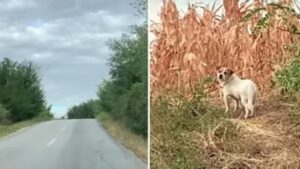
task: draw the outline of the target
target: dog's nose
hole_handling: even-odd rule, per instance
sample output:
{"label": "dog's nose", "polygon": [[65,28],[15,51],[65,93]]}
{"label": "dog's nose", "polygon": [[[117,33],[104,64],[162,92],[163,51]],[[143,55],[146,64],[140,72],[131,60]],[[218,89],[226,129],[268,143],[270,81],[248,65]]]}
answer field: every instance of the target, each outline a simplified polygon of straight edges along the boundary
{"label": "dog's nose", "polygon": [[219,76],[219,79],[223,79],[221,78],[223,77],[221,73]]}

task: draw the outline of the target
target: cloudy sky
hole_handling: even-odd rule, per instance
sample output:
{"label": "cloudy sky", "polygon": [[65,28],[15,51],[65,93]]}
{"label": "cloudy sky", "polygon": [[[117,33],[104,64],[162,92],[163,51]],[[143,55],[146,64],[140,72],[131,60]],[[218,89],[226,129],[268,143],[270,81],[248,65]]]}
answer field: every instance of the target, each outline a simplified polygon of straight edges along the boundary
{"label": "cloudy sky", "polygon": [[137,23],[141,23],[141,18],[136,17],[134,9],[130,6],[131,0],[30,0],[0,0],[0,59],[7,57],[15,61],[30,60],[40,67],[42,82],[48,104],[52,104],[52,110],[57,118],[64,115],[69,107],[92,98],[96,98],[97,85],[104,79],[108,77],[109,68],[107,64],[107,59],[110,52],[105,43],[108,39],[120,37],[121,34],[129,31],[129,26]]}

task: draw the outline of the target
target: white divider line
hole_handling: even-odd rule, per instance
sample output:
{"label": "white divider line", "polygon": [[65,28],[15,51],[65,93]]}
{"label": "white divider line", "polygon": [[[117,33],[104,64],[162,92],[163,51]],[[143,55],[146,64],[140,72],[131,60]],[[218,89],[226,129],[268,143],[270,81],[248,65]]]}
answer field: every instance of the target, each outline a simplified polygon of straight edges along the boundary
{"label": "white divider line", "polygon": [[56,140],[57,139],[52,139],[47,145],[47,146],[51,146]]}

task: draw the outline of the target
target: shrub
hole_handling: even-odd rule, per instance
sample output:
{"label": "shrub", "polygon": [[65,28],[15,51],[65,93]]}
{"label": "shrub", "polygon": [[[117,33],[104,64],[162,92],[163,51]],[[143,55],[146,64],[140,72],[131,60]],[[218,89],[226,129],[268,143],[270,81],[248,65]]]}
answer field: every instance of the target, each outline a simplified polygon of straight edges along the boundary
{"label": "shrub", "polygon": [[145,138],[147,135],[147,86],[143,83],[137,83],[133,84],[129,95],[127,109],[124,114],[125,122],[129,128],[133,130],[136,133],[144,136]]}
{"label": "shrub", "polygon": [[205,154],[197,144],[198,140],[194,140],[195,136],[198,137],[203,133],[207,133],[213,129],[222,121],[227,117],[223,110],[217,107],[212,106],[208,101],[200,85],[197,88],[194,93],[192,99],[188,99],[182,95],[172,91],[164,93],[151,102],[151,135],[152,139],[151,144],[152,149],[151,156],[151,166],[154,168],[175,168],[173,169],[182,168],[204,168],[208,165],[201,159],[206,158]]}
{"label": "shrub", "polygon": [[102,111],[97,114],[97,119],[98,117],[101,121],[105,121],[111,118],[110,115],[105,112]]}
{"label": "shrub", "polygon": [[[277,110],[275,118],[270,118],[273,120],[259,119],[240,120],[228,118],[223,109],[216,107],[210,103],[201,88],[194,92],[192,99],[188,99],[180,94],[171,91],[163,93],[151,102],[151,168],[156,169],[162,168],[177,169],[194,169],[241,168],[245,169],[252,168],[264,168],[269,169],[278,168],[299,168],[299,151],[297,138],[290,135],[295,131],[288,127],[289,136],[277,128],[283,128],[282,123],[285,121],[289,122],[291,118],[296,119],[295,123],[299,124],[297,120],[300,114],[290,113],[286,113],[285,109]],[[290,126],[291,124],[285,125]]]}
{"label": "shrub", "polygon": [[1,103],[0,106],[0,124],[5,124],[9,123],[9,119],[10,113]]}
{"label": "shrub", "polygon": [[51,108],[52,107],[48,107],[42,111],[37,117],[38,120],[43,120],[41,121],[45,120],[49,120],[53,119],[53,114],[50,112]]}
{"label": "shrub", "polygon": [[296,93],[300,91],[300,59],[296,58],[288,65],[283,69],[276,72],[276,81],[279,86],[280,86],[282,94],[287,98],[291,99],[295,99]]}

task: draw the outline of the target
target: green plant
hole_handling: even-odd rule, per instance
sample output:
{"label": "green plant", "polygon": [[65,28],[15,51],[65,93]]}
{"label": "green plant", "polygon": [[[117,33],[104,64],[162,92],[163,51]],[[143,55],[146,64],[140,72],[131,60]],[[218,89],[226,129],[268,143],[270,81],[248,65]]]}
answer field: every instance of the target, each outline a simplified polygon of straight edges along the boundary
{"label": "green plant", "polygon": [[14,122],[30,119],[35,117],[45,109],[46,109],[46,103],[44,93],[42,89],[41,82],[39,75],[39,71],[38,67],[31,62],[25,61],[19,63],[11,60],[5,57],[0,63],[0,101],[10,113],[9,119]]}
{"label": "green plant", "polygon": [[[209,102],[203,90],[203,86],[209,82],[210,82],[209,78],[204,82],[200,82],[193,94],[192,99],[188,99],[181,94],[171,91],[163,93],[151,103],[151,135],[152,139],[151,144],[152,149],[151,156],[151,165],[153,168],[190,169],[209,168],[210,165],[206,163],[204,159],[208,159],[205,148],[200,146],[198,136],[203,135],[204,136],[217,126],[218,124],[227,119],[227,114],[224,113],[224,110],[214,106]],[[220,131],[218,130],[219,135],[223,136]],[[225,132],[229,133],[229,129]]]}
{"label": "green plant", "polygon": [[89,100],[86,102],[84,102],[78,105],[76,105],[70,108],[67,113],[68,119],[79,119],[90,118],[94,118],[96,114],[96,100]]}
{"label": "green plant", "polygon": [[282,93],[286,98],[295,99],[296,93],[300,91],[300,60],[296,58],[288,65],[283,69],[276,72],[276,81],[282,90]]}
{"label": "green plant", "polygon": [[1,124],[5,124],[9,123],[9,119],[10,113],[1,103],[0,105],[0,122]]}
{"label": "green plant", "polygon": [[[110,75],[109,79],[101,83],[97,91],[98,99],[99,112],[103,111],[107,113],[115,120],[121,121],[131,130],[137,134],[147,137],[147,85],[148,81],[147,76],[148,71],[147,68],[147,53],[148,34],[146,18],[145,17],[145,22],[140,25],[135,25],[131,27],[132,32],[129,34],[124,34],[121,38],[108,41],[107,45],[111,51],[109,60],[110,70]],[[133,5],[138,8],[138,12],[142,15],[147,13],[146,7],[147,1],[143,0],[138,0]]]}
{"label": "green plant", "polygon": [[104,121],[105,121],[111,118],[110,115],[104,112],[99,112],[97,116],[98,119],[99,117],[99,120]]}

